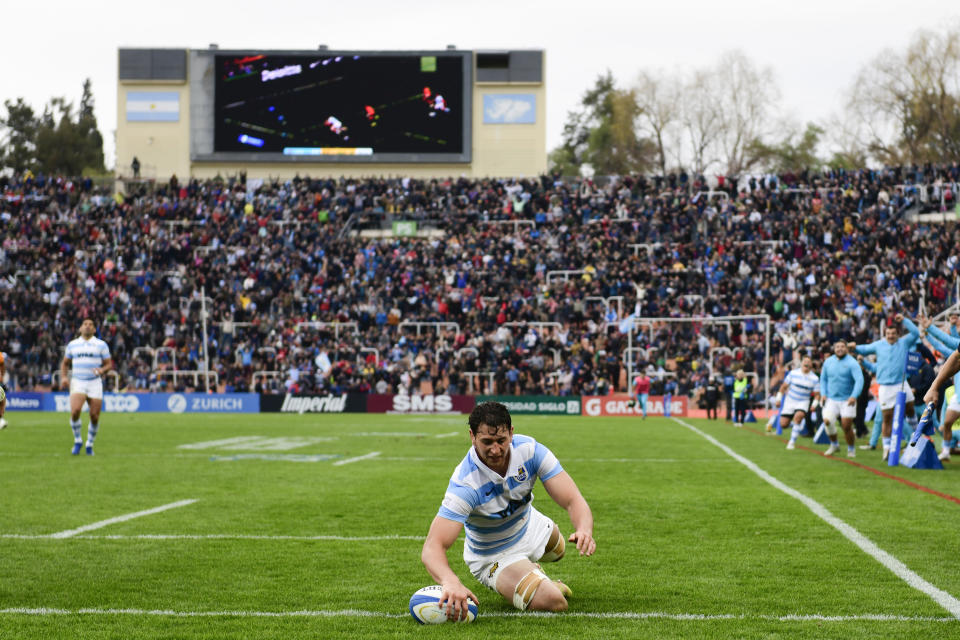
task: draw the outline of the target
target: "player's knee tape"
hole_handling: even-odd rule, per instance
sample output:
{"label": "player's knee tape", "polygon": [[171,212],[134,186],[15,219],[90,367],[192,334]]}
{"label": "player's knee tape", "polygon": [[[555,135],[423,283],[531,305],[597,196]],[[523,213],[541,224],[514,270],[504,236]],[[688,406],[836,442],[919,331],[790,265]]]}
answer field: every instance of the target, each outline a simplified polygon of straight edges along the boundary
{"label": "player's knee tape", "polygon": [[837,431],[836,421],[831,420],[830,422],[824,422],[824,427],[826,432],[829,436],[833,436],[837,435],[838,429]]}
{"label": "player's knee tape", "polygon": [[559,560],[564,556],[565,550],[565,541],[563,536],[556,527],[555,527],[546,546],[547,550],[539,560],[541,562],[554,562]]}
{"label": "player's knee tape", "polygon": [[517,584],[513,598],[513,605],[521,611],[525,611],[528,607],[541,583],[548,578],[540,569],[534,569],[524,576]]}

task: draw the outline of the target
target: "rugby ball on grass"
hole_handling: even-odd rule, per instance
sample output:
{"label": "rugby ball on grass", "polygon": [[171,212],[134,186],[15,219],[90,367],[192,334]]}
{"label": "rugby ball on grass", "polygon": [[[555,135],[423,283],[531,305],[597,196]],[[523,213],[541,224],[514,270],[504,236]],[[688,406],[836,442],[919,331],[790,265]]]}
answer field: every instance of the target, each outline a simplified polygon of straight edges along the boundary
{"label": "rugby ball on grass", "polygon": [[[440,606],[440,598],[443,588],[439,585],[432,585],[417,590],[410,599],[409,610],[413,618],[420,624],[441,624],[449,621],[445,609]],[[478,609],[476,604],[468,600],[468,614],[466,620],[458,620],[455,622],[473,622],[477,616]]]}

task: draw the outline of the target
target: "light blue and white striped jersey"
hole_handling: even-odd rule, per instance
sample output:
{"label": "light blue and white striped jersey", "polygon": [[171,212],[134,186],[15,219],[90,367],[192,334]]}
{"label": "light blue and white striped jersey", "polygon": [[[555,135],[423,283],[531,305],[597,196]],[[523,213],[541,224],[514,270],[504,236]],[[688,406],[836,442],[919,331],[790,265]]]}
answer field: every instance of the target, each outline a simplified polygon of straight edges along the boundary
{"label": "light blue and white striped jersey", "polygon": [[790,371],[784,379],[784,383],[789,385],[787,392],[787,398],[793,401],[800,402],[809,402],[814,392],[819,392],[819,376],[811,370],[809,373],[804,374],[802,369],[798,368]]}
{"label": "light blue and white striped jersey", "polygon": [[466,547],[478,555],[491,555],[499,553],[518,542],[526,531],[530,518],[529,506],[533,499],[532,489],[538,477],[544,482],[564,471],[552,451],[528,436],[514,434],[512,441],[506,476],[502,477],[481,462],[473,446],[454,471],[438,513],[440,517],[465,524]]}
{"label": "light blue and white striped jersey", "polygon": [[81,337],[73,340],[66,347],[65,358],[72,360],[72,378],[79,380],[93,380],[98,377],[93,373],[94,369],[102,366],[104,361],[111,357],[107,343],[95,337],[85,340]]}

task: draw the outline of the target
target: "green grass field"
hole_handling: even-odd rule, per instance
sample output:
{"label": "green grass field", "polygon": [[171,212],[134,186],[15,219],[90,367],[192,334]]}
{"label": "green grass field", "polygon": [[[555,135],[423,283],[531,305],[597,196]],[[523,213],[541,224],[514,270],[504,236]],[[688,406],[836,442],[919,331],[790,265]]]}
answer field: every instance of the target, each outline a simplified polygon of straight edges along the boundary
{"label": "green grass field", "polygon": [[[521,614],[470,577],[461,559],[462,541],[450,551],[451,566],[480,598],[480,616],[474,624],[421,627],[406,612],[413,591],[433,582],[419,561],[420,544],[442,498],[450,474],[469,446],[464,416],[313,415],[104,415],[94,458],[69,456],[72,439],[65,414],[9,413],[10,427],[0,433],[0,638],[492,638],[777,638],[957,638],[960,573],[956,552],[960,504],[850,464],[800,449],[788,453],[780,439],[706,420],[676,421],[515,416],[515,428],[549,446],[579,485],[595,513],[597,554],[589,559],[570,555],[545,570],[574,588],[568,613],[555,615]],[[857,462],[950,496],[960,496],[960,471],[889,470],[874,452],[858,451]],[[793,496],[767,482],[746,461],[826,509],[860,540],[867,538],[919,581],[889,569]],[[568,532],[571,524],[538,483],[535,505]],[[190,500],[196,501],[122,521],[119,517]]]}

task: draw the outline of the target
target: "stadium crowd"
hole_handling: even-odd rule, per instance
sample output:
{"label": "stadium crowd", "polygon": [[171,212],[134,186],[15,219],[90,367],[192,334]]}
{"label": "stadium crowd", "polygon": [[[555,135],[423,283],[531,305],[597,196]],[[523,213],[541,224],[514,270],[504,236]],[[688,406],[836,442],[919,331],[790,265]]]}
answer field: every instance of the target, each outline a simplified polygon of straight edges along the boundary
{"label": "stadium crowd", "polygon": [[[221,389],[306,392],[603,394],[611,390],[628,391],[626,359],[654,373],[654,394],[672,377],[681,396],[704,387],[710,377],[737,367],[764,376],[764,326],[755,320],[696,324],[637,321],[631,351],[619,326],[638,307],[643,318],[769,314],[774,321],[773,364],[786,365],[800,349],[827,353],[835,338],[869,342],[892,313],[915,314],[921,302],[934,313],[956,302],[954,279],[960,235],[953,223],[931,226],[908,221],[907,211],[954,211],[960,166],[934,166],[706,179],[688,175],[565,180],[545,175],[535,179],[294,179],[288,182],[228,179],[127,185],[127,195],[114,195],[89,181],[29,176],[0,177],[0,350],[7,352],[11,386],[21,390],[54,385],[64,345],[75,336],[82,317],[94,317],[120,371],[107,388],[168,390],[204,387],[202,376],[172,373],[204,369],[201,291],[206,295],[209,365]],[[417,221],[419,236],[394,236],[391,223]]]}

